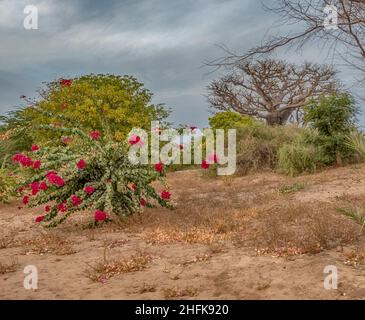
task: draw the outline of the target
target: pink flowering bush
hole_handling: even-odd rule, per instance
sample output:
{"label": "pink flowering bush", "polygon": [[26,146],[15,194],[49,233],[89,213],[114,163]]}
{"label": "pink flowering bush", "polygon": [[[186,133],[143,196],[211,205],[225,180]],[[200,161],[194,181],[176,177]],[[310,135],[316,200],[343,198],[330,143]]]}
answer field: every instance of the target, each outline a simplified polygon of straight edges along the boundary
{"label": "pink flowering bush", "polygon": [[23,170],[28,172],[26,180],[18,186],[18,191],[21,198],[22,206],[39,207],[40,211],[35,221],[50,227],[56,226],[81,210],[90,210],[90,219],[96,224],[111,220],[114,217],[125,217],[139,211],[146,206],[153,206],[158,204],[169,208],[171,195],[166,189],[161,193],[156,191],[150,184],[158,179],[164,185],[164,176],[163,165],[156,168],[151,165],[132,165],[128,159],[128,142],[120,143],[109,140],[100,131],[85,132],[76,128],[71,128],[48,126],[42,126],[42,130],[57,130],[67,137],[80,139],[80,146],[77,150],[70,148],[67,144],[61,147],[32,147],[29,154],[14,154],[13,161]]}

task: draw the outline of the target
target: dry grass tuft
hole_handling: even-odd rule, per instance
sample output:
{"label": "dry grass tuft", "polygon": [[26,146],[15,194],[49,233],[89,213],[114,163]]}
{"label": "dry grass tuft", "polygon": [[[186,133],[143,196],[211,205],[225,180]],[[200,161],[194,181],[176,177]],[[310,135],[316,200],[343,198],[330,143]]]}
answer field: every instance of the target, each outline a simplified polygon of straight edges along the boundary
{"label": "dry grass tuft", "polygon": [[113,248],[122,246],[129,242],[129,240],[127,239],[107,239],[105,240],[104,241],[104,247],[109,248],[107,249],[111,249]]}
{"label": "dry grass tuft", "polygon": [[359,227],[349,219],[338,214],[334,208],[327,204],[320,204],[301,203],[294,205],[278,206],[270,208],[261,213],[257,219],[249,223],[246,229],[246,233],[241,233],[235,240],[236,245],[240,246],[244,245],[248,246],[255,247],[258,254],[269,253],[273,253],[279,255],[292,255],[308,253],[317,253],[325,249],[335,248],[340,245],[349,244],[358,240],[359,236]]}
{"label": "dry grass tuft", "polygon": [[212,230],[207,230],[199,228],[194,228],[190,230],[179,230],[175,228],[157,228],[157,229],[145,232],[141,237],[147,242],[156,245],[161,245],[177,243],[194,244],[198,243],[201,244],[210,244],[219,239],[220,241],[223,237],[218,235]]}
{"label": "dry grass tuft", "polygon": [[139,288],[138,293],[142,294],[152,292],[156,292],[156,287],[154,285],[150,285],[145,283],[143,283],[143,285]]}
{"label": "dry grass tuft", "polygon": [[71,245],[70,241],[59,235],[52,233],[47,233],[30,239],[24,240],[22,242],[25,248],[27,254],[47,254],[64,255],[68,255],[73,254],[76,252]]}
{"label": "dry grass tuft", "polygon": [[175,287],[173,288],[164,288],[163,291],[165,299],[169,299],[187,297],[193,297],[197,295],[198,294],[198,290],[197,289],[192,287],[180,288]]}
{"label": "dry grass tuft", "polygon": [[358,247],[355,249],[345,253],[345,259],[344,264],[347,265],[357,268],[363,268],[365,265],[365,253],[364,248],[360,248]]}
{"label": "dry grass tuft", "polygon": [[285,185],[283,186],[278,189],[279,193],[284,194],[291,194],[299,191],[305,188],[305,185],[302,183],[293,183],[295,184]]}
{"label": "dry grass tuft", "polygon": [[208,253],[204,254],[197,255],[192,259],[187,261],[180,264],[178,264],[184,267],[188,265],[196,263],[209,261],[212,257],[212,255]]}
{"label": "dry grass tuft", "polygon": [[15,272],[17,268],[19,265],[17,260],[13,258],[10,264],[8,264],[0,262],[0,275],[12,272]]}
{"label": "dry grass tuft", "polygon": [[0,240],[0,249],[5,249],[10,247],[14,245],[14,244],[11,238],[9,237],[1,237]]}
{"label": "dry grass tuft", "polygon": [[140,271],[146,268],[148,263],[152,260],[151,256],[142,252],[138,252],[128,258],[119,260],[108,261],[104,258],[103,262],[99,262],[96,266],[90,266],[91,270],[87,270],[87,277],[94,281],[101,282],[105,281],[116,275],[132,272]]}

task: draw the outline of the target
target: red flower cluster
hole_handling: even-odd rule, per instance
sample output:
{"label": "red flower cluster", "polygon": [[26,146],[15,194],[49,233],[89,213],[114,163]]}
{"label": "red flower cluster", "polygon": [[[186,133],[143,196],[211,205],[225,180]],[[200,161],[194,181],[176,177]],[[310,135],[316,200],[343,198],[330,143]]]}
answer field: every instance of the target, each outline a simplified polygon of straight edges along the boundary
{"label": "red flower cluster", "polygon": [[40,169],[41,165],[41,162],[39,160],[35,160],[33,163],[33,169]]}
{"label": "red flower cluster", "polygon": [[79,197],[75,195],[74,194],[71,198],[71,201],[73,205],[77,207],[78,206],[82,203],[82,199]]}
{"label": "red flower cluster", "polygon": [[22,200],[22,203],[25,205],[29,203],[29,196],[24,196]]}
{"label": "red flower cluster", "polygon": [[140,199],[140,205],[144,207],[145,207],[147,203],[145,199],[141,198],[143,199]]}
{"label": "red flower cluster", "polygon": [[85,186],[84,190],[86,194],[90,195],[94,193],[95,189],[93,186]]}
{"label": "red flower cluster", "polygon": [[71,137],[66,136],[61,138],[62,143],[66,144],[66,145],[70,143],[72,139],[71,138]]}
{"label": "red flower cluster", "polygon": [[33,164],[33,162],[31,158],[26,156],[27,155],[21,154],[15,154],[12,158],[13,162],[17,162],[21,164],[21,166],[26,167],[31,167]]}
{"label": "red flower cluster", "polygon": [[39,189],[43,191],[47,190],[48,188],[48,187],[46,183],[47,182],[42,181],[39,185]]}
{"label": "red flower cluster", "polygon": [[98,210],[94,212],[96,213],[95,214],[94,216],[96,221],[102,222],[102,221],[106,220],[107,216],[107,213],[103,211],[99,210]]}
{"label": "red flower cluster", "polygon": [[38,182],[34,182],[30,184],[30,187],[32,191],[32,195],[36,195],[41,189],[40,188],[40,183]]}
{"label": "red flower cluster", "polygon": [[218,157],[215,153],[210,155],[209,155],[207,159],[207,162],[210,163],[214,163],[214,164],[218,163]]}
{"label": "red flower cluster", "polygon": [[154,167],[157,172],[161,172],[163,170],[164,166],[165,165],[161,162],[156,164],[155,163]]}
{"label": "red flower cluster", "polygon": [[42,215],[37,217],[36,216],[35,222],[38,223],[39,223],[43,221],[45,217]]}
{"label": "red flower cluster", "polygon": [[40,149],[38,145],[32,144],[31,148],[31,152],[32,150],[34,152],[39,150]]}
{"label": "red flower cluster", "polygon": [[67,211],[67,207],[66,202],[62,202],[64,203],[59,204],[57,208],[57,209],[59,212],[63,212]]}
{"label": "red flower cluster", "polygon": [[19,153],[17,154],[15,154],[12,158],[13,162],[18,163],[23,167],[32,167],[35,169],[40,169],[41,165],[41,162],[38,160],[33,161],[31,158],[23,154]]}
{"label": "red flower cluster", "polygon": [[52,172],[47,173],[47,176],[46,174],[49,183],[56,186],[60,187],[64,186],[65,183],[62,177],[58,176],[55,172],[51,171]]}
{"label": "red flower cluster", "polygon": [[218,163],[218,157],[215,153],[213,154],[208,156],[207,160],[203,160],[201,164],[201,168],[204,169],[208,169],[210,166],[210,164],[214,164]]}
{"label": "red flower cluster", "polygon": [[99,131],[95,130],[96,131],[91,131],[89,135],[92,140],[99,140],[101,137],[101,133]]}
{"label": "red flower cluster", "polygon": [[201,168],[203,169],[207,169],[211,166],[210,165],[206,160],[203,160],[201,164]]}
{"label": "red flower cluster", "polygon": [[161,192],[161,198],[165,200],[169,200],[171,196],[171,193],[168,191],[165,190]]}
{"label": "red flower cluster", "polygon": [[61,86],[71,86],[73,81],[72,79],[61,79],[59,82]]}
{"label": "red flower cluster", "polygon": [[136,135],[132,135],[128,141],[129,141],[129,144],[134,145],[135,145],[141,142],[141,140],[140,136]]}
{"label": "red flower cluster", "polygon": [[77,168],[81,170],[85,168],[86,167],[86,163],[85,160],[81,159],[82,160],[79,160],[77,164]]}

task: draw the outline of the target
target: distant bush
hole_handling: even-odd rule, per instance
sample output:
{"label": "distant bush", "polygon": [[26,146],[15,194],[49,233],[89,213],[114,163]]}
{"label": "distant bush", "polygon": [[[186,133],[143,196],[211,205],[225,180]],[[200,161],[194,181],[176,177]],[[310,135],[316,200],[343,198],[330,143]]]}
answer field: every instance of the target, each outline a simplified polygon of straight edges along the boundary
{"label": "distant bush", "polygon": [[341,94],[337,93],[329,96],[322,96],[318,99],[313,99],[308,102],[304,109],[304,119],[307,124],[318,131],[318,135],[310,136],[307,142],[316,145],[319,149],[321,160],[325,165],[338,164],[342,164],[343,160],[348,160],[353,156],[354,152],[348,145],[348,139],[355,126],[356,117],[358,110],[351,96],[345,93]]}
{"label": "distant bush", "polygon": [[357,156],[361,158],[361,160],[365,160],[365,137],[363,133],[359,131],[353,131],[349,137],[348,140],[347,144],[349,148],[355,152]]}
{"label": "distant bush", "polygon": [[234,129],[241,128],[249,126],[252,126],[255,122],[255,121],[252,117],[242,115],[236,112],[230,111],[227,111],[223,112],[219,112],[215,114],[211,117],[209,119],[209,124],[211,128],[216,129]]}
{"label": "distant bush", "polygon": [[0,169],[0,203],[8,203],[11,198],[11,197],[15,195],[15,189],[16,181],[12,174],[11,174],[9,170],[6,169],[4,165],[5,161],[4,162]]}
{"label": "distant bush", "polygon": [[[156,105],[152,103],[152,93],[148,90],[135,78],[131,76],[121,76],[106,74],[90,74],[71,79],[60,79],[47,83],[39,93],[40,98],[34,101],[25,97],[26,107],[12,112],[5,116],[0,116],[0,122],[4,123],[0,127],[0,132],[7,132],[8,136],[0,146],[0,155],[6,153],[11,154],[28,150],[33,142],[42,145],[62,145],[63,135],[58,132],[47,132],[37,129],[39,125],[51,125],[56,127],[69,126],[75,126],[86,131],[97,130],[109,135],[116,141],[122,141],[134,126],[149,130],[151,121],[158,119],[163,127],[167,125],[166,119],[169,113],[165,106],[160,104]],[[102,111],[109,125],[108,132],[102,132],[106,128],[103,128],[98,113],[98,109]],[[53,113],[55,116],[48,115]]]}
{"label": "distant bush", "polygon": [[311,173],[315,171],[319,163],[317,156],[318,150],[312,145],[307,145],[301,141],[296,143],[286,144],[281,147],[278,152],[278,170],[281,172],[291,176],[306,172],[307,173]]}
{"label": "distant bush", "polygon": [[279,126],[273,127],[258,123],[251,126],[237,130],[237,174],[246,174],[253,171],[272,170],[276,170],[278,166],[278,161],[279,149],[283,146],[298,140],[305,135],[309,130],[295,126]]}

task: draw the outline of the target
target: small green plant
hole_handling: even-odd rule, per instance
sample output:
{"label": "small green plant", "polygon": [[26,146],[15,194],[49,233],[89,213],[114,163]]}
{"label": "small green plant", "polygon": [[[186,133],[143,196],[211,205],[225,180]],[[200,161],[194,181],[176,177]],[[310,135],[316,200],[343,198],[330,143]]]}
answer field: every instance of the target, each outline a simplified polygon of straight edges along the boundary
{"label": "small green plant", "polygon": [[329,96],[322,96],[318,99],[311,99],[304,108],[304,120],[311,127],[318,131],[318,135],[312,136],[307,141],[318,146],[321,154],[321,161],[325,164],[330,165],[334,163],[338,164],[342,164],[343,160],[347,160],[355,153],[348,145],[348,138],[355,127],[356,117],[358,113],[358,109],[353,99],[349,94],[343,93],[337,93]]}
{"label": "small green plant", "polygon": [[365,137],[363,133],[359,131],[353,131],[349,137],[348,136],[348,141],[347,143],[348,147],[352,149],[355,152],[364,160],[365,158]]}
{"label": "small green plant", "polygon": [[3,163],[0,169],[0,203],[8,203],[13,196],[15,196],[14,187],[15,189],[16,181],[13,174],[8,170],[5,167],[6,162],[6,158],[4,158]]}
{"label": "small green plant", "polygon": [[279,188],[279,193],[286,194],[293,193],[301,190],[305,188],[305,185],[302,183],[293,183],[295,184],[285,185]]}
{"label": "small green plant", "polygon": [[348,206],[344,207],[341,207],[337,208],[337,211],[353,219],[355,222],[361,226],[361,231],[365,236],[365,211],[364,209],[353,206]]}

